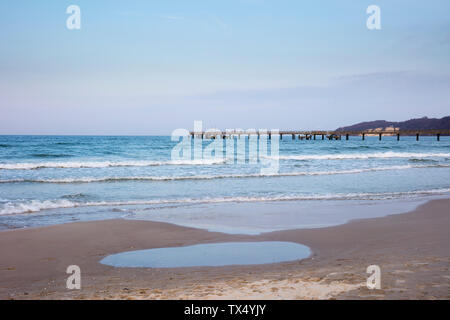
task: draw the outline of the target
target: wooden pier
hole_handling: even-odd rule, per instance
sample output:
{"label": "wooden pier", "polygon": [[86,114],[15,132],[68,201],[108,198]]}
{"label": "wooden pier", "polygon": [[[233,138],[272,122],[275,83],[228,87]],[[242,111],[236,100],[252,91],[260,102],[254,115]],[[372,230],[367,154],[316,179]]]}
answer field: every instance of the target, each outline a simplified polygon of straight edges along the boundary
{"label": "wooden pier", "polygon": [[441,135],[450,135],[450,129],[446,129],[444,130],[390,130],[380,131],[376,130],[356,131],[281,131],[275,132],[273,131],[261,132],[257,130],[251,131],[237,130],[217,131],[211,130],[200,132],[190,132],[191,138],[214,139],[218,138],[227,139],[237,137],[237,138],[255,136],[259,138],[263,134],[267,135],[268,139],[271,139],[273,135],[277,135],[281,141],[285,135],[286,136],[291,137],[292,140],[341,140],[344,136],[346,141],[351,136],[359,136],[363,140],[365,140],[366,136],[377,136],[379,140],[382,140],[382,136],[395,136],[399,142],[401,136],[415,136],[418,142],[420,136],[436,136],[438,142],[440,139]]}

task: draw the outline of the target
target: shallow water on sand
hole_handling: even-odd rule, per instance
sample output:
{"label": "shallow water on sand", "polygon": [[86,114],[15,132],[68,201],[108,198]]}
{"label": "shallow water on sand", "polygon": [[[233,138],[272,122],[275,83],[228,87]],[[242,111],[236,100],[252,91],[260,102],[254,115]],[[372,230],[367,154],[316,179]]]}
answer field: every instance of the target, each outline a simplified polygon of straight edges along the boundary
{"label": "shallow water on sand", "polygon": [[267,241],[265,242],[234,242],[203,244],[181,247],[161,248],[133,251],[106,256],[100,263],[117,267],[136,267],[167,268],[205,266],[248,265],[273,263],[297,260],[307,258],[311,253],[308,247],[296,243],[288,242]]}
{"label": "shallow water on sand", "polygon": [[242,234],[255,235],[267,232],[295,229],[306,229],[326,227],[343,224],[353,220],[381,217],[393,214],[398,214],[408,212],[425,203],[430,199],[436,199],[440,197],[428,197],[426,198],[386,200],[382,201],[367,200],[323,201],[288,201],[245,203],[229,203],[197,205],[173,208],[149,209],[137,209],[123,217],[127,219],[155,221],[169,223],[187,227],[199,228],[214,232],[220,232],[230,234]]}

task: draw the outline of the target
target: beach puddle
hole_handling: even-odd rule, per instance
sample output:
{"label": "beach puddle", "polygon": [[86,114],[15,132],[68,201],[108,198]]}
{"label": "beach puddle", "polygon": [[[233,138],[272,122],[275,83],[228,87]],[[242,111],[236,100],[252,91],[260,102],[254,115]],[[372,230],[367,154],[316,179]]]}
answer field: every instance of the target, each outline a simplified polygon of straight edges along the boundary
{"label": "beach puddle", "polygon": [[285,242],[267,241],[265,242],[234,242],[203,244],[179,247],[159,248],[126,252],[110,255],[101,260],[100,263],[116,267],[133,267],[166,268],[206,266],[247,265],[265,264],[297,260],[307,258],[311,252],[307,246],[291,242]]}

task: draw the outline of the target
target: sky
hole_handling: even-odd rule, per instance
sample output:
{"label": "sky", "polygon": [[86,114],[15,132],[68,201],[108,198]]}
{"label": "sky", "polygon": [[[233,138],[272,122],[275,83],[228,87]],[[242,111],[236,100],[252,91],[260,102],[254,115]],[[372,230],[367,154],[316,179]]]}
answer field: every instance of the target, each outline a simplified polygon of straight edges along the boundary
{"label": "sky", "polygon": [[[260,128],[290,130],[329,130],[363,121],[378,120],[399,121],[426,116],[441,117],[450,115],[450,0],[419,1],[409,0],[327,0],[309,1],[287,0],[160,0],[109,1],[103,0],[1,0],[0,8],[0,134],[137,135],[169,134],[177,128],[193,129],[193,120],[202,120],[205,128]],[[366,25],[368,5],[378,5],[381,11],[381,30],[369,30]],[[66,8],[75,4],[81,9],[81,30],[68,30]]]}

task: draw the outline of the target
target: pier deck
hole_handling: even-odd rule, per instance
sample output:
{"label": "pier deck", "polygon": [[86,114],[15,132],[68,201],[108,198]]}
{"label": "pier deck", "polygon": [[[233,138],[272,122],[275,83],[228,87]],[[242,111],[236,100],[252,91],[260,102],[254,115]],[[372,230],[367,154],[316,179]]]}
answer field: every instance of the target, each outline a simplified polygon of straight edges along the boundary
{"label": "pier deck", "polygon": [[396,136],[399,141],[401,136],[415,136],[418,141],[420,136],[436,136],[439,142],[441,135],[450,135],[450,129],[438,130],[433,129],[431,130],[375,130],[353,131],[325,131],[321,130],[303,131],[290,130],[280,131],[271,131],[261,132],[257,130],[233,130],[219,131],[209,130],[201,132],[189,132],[192,138],[196,137],[200,138],[211,139],[220,138],[225,139],[233,137],[250,136],[258,136],[265,134],[270,139],[275,135],[281,139],[285,136],[290,136],[293,140],[297,139],[302,140],[323,140],[326,138],[330,140],[341,140],[343,136],[347,141],[350,136],[361,136],[362,140],[364,140],[366,136],[378,136],[380,141],[383,135],[388,136]]}

